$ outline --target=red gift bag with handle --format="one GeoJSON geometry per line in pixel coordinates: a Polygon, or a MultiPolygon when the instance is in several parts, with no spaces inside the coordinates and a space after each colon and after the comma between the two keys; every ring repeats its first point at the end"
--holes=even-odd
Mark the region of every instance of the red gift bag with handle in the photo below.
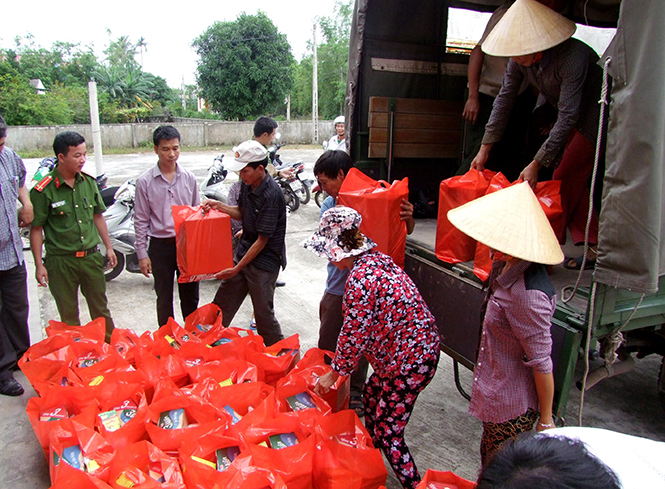
{"type": "Polygon", "coordinates": [[[475,483],[467,480],[449,471],[439,471],[428,469],[425,475],[415,489],[473,489],[477,486],[475,483]]]}
{"type": "Polygon", "coordinates": [[[439,202],[435,249],[435,253],[438,259],[448,263],[468,262],[474,259],[476,246],[476,241],[459,230],[448,220],[447,215],[448,211],[484,195],[495,173],[488,170],[482,172],[472,169],[465,174],[444,180],[440,183],[439,202]]]}
{"type": "Polygon", "coordinates": [[[395,180],[391,185],[387,182],[374,180],[357,169],[352,167],[345,178],[339,191],[337,203],[354,209],[360,213],[363,219],[360,228],[361,232],[372,239],[377,245],[376,249],[392,257],[396,264],[402,268],[404,267],[405,246],[407,233],[406,226],[400,217],[402,199],[408,199],[408,177],[401,180],[395,180]]]}
{"type": "Polygon", "coordinates": [[[233,267],[233,259],[231,225],[231,219],[227,214],[213,209],[205,213],[202,212],[201,206],[172,206],[172,211],[176,233],[177,261],[180,275],[177,282],[182,283],[194,282],[214,278],[215,274],[225,269],[233,267]]]}

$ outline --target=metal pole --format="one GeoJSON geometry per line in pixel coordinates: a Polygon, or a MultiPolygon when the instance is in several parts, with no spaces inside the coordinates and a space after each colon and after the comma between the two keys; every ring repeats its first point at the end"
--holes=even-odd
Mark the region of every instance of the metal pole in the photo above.
{"type": "Polygon", "coordinates": [[[319,135],[318,132],[318,77],[317,70],[318,66],[317,53],[316,24],[313,25],[313,86],[312,111],[313,133],[313,144],[318,144],[319,135]]]}
{"type": "Polygon", "coordinates": [[[95,80],[91,80],[88,85],[89,87],[89,100],[92,131],[93,139],[94,157],[97,176],[104,174],[103,167],[103,161],[101,135],[98,106],[97,88],[95,80]]]}

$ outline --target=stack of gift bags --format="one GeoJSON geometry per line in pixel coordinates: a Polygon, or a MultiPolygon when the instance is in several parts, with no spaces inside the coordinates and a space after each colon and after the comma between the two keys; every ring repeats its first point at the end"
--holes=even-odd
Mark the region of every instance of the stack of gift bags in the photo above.
{"type": "Polygon", "coordinates": [[[32,346],[18,364],[39,396],[29,400],[26,412],[47,458],[53,489],[120,488],[208,489],[223,488],[377,488],[386,482],[386,471],[382,458],[354,411],[348,410],[349,380],[340,379],[322,398],[313,391],[319,377],[331,370],[326,361],[331,353],[312,348],[301,359],[298,334],[267,347],[254,331],[222,326],[220,308],[210,303],[187,317],[183,326],[172,320],[157,331],[138,335],[129,330],[115,329],[110,344],[105,343],[103,318],[82,326],[69,326],[51,320],[46,339],[32,346]]]}
{"type": "MultiPolygon", "coordinates": [[[[435,253],[439,260],[453,264],[463,262],[473,262],[473,273],[482,281],[486,281],[489,277],[492,266],[489,247],[477,241],[465,234],[450,223],[447,216],[448,211],[490,193],[506,188],[519,182],[510,183],[502,173],[488,170],[480,171],[471,168],[466,174],[450,178],[441,182],[439,192],[439,204],[437,222],[435,253]]],[[[534,192],[556,235],[563,225],[563,215],[560,192],[561,181],[552,180],[538,182],[534,192]]]]}

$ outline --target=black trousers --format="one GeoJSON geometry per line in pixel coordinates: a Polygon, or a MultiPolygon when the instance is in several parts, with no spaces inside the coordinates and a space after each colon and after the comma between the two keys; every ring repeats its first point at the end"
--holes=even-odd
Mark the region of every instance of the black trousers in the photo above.
{"type": "MultiPolygon", "coordinates": [[[[180,275],[177,265],[177,254],[175,238],[157,238],[151,237],[148,252],[151,263],[155,289],[157,297],[157,309],[158,323],[160,327],[167,323],[169,317],[174,317],[173,297],[174,283],[174,277],[180,275]]],[[[183,318],[195,311],[198,307],[199,297],[199,282],[190,283],[178,283],[181,309],[183,318]]]]}
{"type": "Polygon", "coordinates": [[[12,371],[20,357],[26,352],[30,345],[28,322],[29,307],[28,302],[27,275],[25,263],[8,270],[0,271],[0,380],[4,380],[13,376],[12,371]]]}

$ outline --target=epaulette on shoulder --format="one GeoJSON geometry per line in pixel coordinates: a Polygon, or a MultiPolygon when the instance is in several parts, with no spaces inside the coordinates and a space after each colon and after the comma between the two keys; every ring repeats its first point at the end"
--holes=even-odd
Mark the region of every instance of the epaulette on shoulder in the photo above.
{"type": "Polygon", "coordinates": [[[49,174],[50,175],[47,175],[34,186],[34,189],[38,191],[38,192],[42,192],[47,185],[53,180],[53,176],[49,174]]]}
{"type": "Polygon", "coordinates": [[[92,179],[95,180],[95,177],[88,173],[81,171],[80,173],[84,178],[87,177],[92,179]]]}

